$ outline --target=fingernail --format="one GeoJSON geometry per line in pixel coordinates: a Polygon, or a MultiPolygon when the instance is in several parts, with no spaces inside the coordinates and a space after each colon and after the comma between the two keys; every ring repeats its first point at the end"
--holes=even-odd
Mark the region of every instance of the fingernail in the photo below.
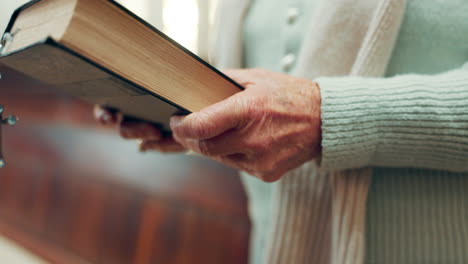
{"type": "Polygon", "coordinates": [[[104,124],[108,124],[112,122],[111,121],[112,117],[109,114],[105,113],[101,115],[101,118],[104,124]]]}
{"type": "Polygon", "coordinates": [[[146,145],[144,141],[142,140],[137,140],[139,149],[139,152],[144,153],[147,151],[146,145]]]}
{"type": "Polygon", "coordinates": [[[173,116],[172,118],[171,116],[170,123],[171,128],[174,127],[178,126],[182,120],[184,118],[180,116],[173,116]]]}
{"type": "Polygon", "coordinates": [[[106,119],[106,111],[104,109],[100,108],[95,108],[94,111],[94,115],[97,120],[102,124],[105,124],[106,120],[108,117],[106,119]]]}

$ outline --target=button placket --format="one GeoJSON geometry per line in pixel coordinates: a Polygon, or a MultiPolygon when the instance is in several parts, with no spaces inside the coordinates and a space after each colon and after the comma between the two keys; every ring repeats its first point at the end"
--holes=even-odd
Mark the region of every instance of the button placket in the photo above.
{"type": "Polygon", "coordinates": [[[297,59],[296,56],[296,45],[295,41],[296,39],[294,34],[297,29],[297,27],[301,12],[301,7],[302,5],[300,1],[290,1],[292,2],[285,11],[286,13],[285,19],[286,19],[284,26],[285,34],[285,38],[281,41],[283,41],[283,48],[284,54],[280,62],[281,68],[283,72],[288,73],[292,70],[297,59]]]}
{"type": "Polygon", "coordinates": [[[294,24],[297,20],[299,16],[299,8],[295,7],[289,7],[287,11],[287,23],[290,25],[294,24]]]}
{"type": "Polygon", "coordinates": [[[288,72],[291,70],[293,66],[296,61],[296,55],[292,53],[288,53],[282,58],[281,63],[281,64],[283,71],[288,72]]]}

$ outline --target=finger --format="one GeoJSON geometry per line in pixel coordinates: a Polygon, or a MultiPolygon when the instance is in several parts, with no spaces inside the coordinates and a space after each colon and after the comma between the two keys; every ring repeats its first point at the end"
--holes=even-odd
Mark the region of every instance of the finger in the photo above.
{"type": "Polygon", "coordinates": [[[242,171],[251,172],[255,171],[254,167],[255,167],[254,163],[255,161],[251,159],[248,155],[240,153],[235,153],[237,154],[225,155],[227,156],[222,156],[223,163],[228,164],[228,166],[234,166],[242,171]]]}
{"type": "MultiPolygon", "coordinates": [[[[228,158],[228,156],[217,156],[215,157],[209,157],[212,159],[222,164],[231,168],[243,171],[246,171],[246,169],[243,165],[243,164],[236,162],[228,158]]],[[[241,155],[243,154],[238,154],[241,155]]]]}
{"type": "Polygon", "coordinates": [[[228,70],[223,70],[223,73],[233,80],[238,83],[245,88],[249,88],[250,84],[256,83],[260,75],[264,73],[264,70],[258,69],[226,69],[228,70]]]}
{"type": "Polygon", "coordinates": [[[119,128],[119,132],[122,137],[128,139],[134,139],[155,140],[161,140],[162,136],[161,130],[151,124],[146,122],[129,120],[125,120],[121,122],[119,128]]]}
{"type": "Polygon", "coordinates": [[[251,171],[247,173],[265,182],[270,183],[277,181],[285,174],[283,171],[265,172],[259,172],[251,171]]]}
{"type": "Polygon", "coordinates": [[[235,153],[237,154],[233,154],[224,156],[220,156],[210,157],[212,159],[232,168],[243,171],[253,171],[251,168],[251,163],[246,155],[241,153],[235,153]]]}
{"type": "Polygon", "coordinates": [[[229,167],[243,171],[247,173],[252,176],[269,183],[274,182],[280,179],[285,173],[285,171],[280,170],[269,172],[260,172],[254,169],[255,165],[246,155],[242,154],[235,154],[231,155],[225,156],[210,157],[213,159],[229,167]]]}
{"type": "Polygon", "coordinates": [[[176,140],[184,138],[187,139],[208,139],[219,135],[222,133],[239,125],[241,121],[241,117],[242,107],[235,104],[231,98],[210,106],[199,112],[193,113],[187,116],[174,116],[171,118],[170,125],[176,139],[176,140]]]}
{"type": "Polygon", "coordinates": [[[238,131],[232,130],[227,132],[213,138],[197,140],[198,139],[179,139],[181,144],[187,148],[203,155],[212,157],[215,156],[223,156],[240,153],[246,153],[248,150],[244,145],[241,138],[238,135],[238,131]]]}
{"type": "Polygon", "coordinates": [[[140,144],[140,151],[144,152],[149,151],[156,151],[164,153],[178,153],[187,151],[187,149],[183,146],[175,141],[172,137],[166,137],[160,140],[143,140],[140,144]]]}
{"type": "Polygon", "coordinates": [[[265,182],[270,182],[268,183],[274,182],[280,179],[284,175],[287,170],[283,169],[278,169],[266,171],[261,171],[258,169],[258,165],[256,165],[259,161],[258,159],[252,158],[247,155],[241,154],[234,154],[232,155],[225,156],[220,159],[222,163],[234,168],[236,168],[246,172],[251,175],[265,182]]]}
{"type": "Polygon", "coordinates": [[[117,124],[118,120],[118,116],[117,113],[106,108],[98,105],[95,105],[94,108],[94,115],[95,119],[103,125],[108,125],[117,124]]]}
{"type": "Polygon", "coordinates": [[[248,77],[247,79],[244,73],[245,70],[239,69],[224,69],[222,72],[231,79],[245,88],[250,84],[250,81],[248,77]]]}

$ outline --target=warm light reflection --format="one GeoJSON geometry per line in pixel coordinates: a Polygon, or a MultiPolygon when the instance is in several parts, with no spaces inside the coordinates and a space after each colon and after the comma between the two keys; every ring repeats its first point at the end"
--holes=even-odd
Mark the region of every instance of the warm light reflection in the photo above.
{"type": "Polygon", "coordinates": [[[194,52],[197,48],[197,38],[199,18],[198,15],[198,4],[196,0],[165,0],[163,12],[164,30],[169,36],[182,45],[194,52]]]}
{"type": "MultiPolygon", "coordinates": [[[[162,29],[167,35],[185,47],[195,52],[197,50],[199,18],[198,1],[196,0],[162,0],[163,7],[162,10],[151,8],[155,6],[150,4],[152,0],[117,0],[123,5],[135,14],[151,23],[150,18],[158,17],[162,17],[164,26],[162,29]]],[[[202,0],[206,2],[210,0],[202,0]]]]}
{"type": "Polygon", "coordinates": [[[140,17],[144,19],[148,19],[150,14],[148,13],[152,10],[149,10],[148,5],[148,1],[151,1],[149,0],[121,0],[117,2],[119,2],[123,5],[128,9],[140,17]]]}

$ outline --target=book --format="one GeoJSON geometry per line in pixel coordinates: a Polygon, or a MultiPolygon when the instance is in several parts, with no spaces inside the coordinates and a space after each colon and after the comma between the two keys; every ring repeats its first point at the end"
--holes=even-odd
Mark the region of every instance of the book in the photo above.
{"type": "Polygon", "coordinates": [[[24,5],[15,11],[3,36],[0,48],[0,62],[35,79],[51,85],[68,94],[78,97],[91,103],[103,105],[121,112],[128,116],[157,124],[165,131],[169,132],[168,120],[174,114],[196,112],[210,105],[223,100],[242,90],[241,86],[212,66],[171,39],[160,31],[150,25],[113,0],[37,0],[24,5]]]}

